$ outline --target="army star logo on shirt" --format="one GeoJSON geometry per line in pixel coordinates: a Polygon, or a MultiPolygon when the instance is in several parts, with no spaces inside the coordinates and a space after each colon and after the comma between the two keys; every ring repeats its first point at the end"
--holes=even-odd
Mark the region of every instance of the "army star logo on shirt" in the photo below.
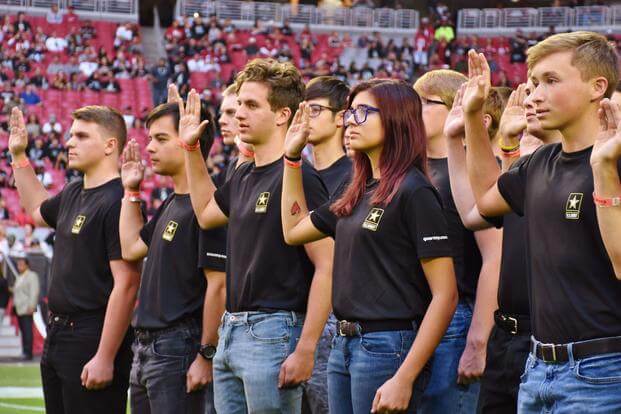
{"type": "Polygon", "coordinates": [[[270,194],[269,192],[261,192],[259,196],[256,203],[255,208],[255,213],[266,213],[268,205],[270,194]]]}
{"type": "Polygon", "coordinates": [[[162,238],[167,241],[171,242],[173,239],[179,224],[174,221],[170,220],[167,224],[167,225],[162,235],[162,238]]]}
{"type": "Polygon", "coordinates": [[[384,210],[380,208],[372,208],[362,224],[362,227],[368,230],[377,231],[379,224],[384,212],[384,210]]]}
{"type": "Polygon", "coordinates": [[[579,219],[582,201],[583,199],[583,193],[570,193],[566,204],[566,208],[565,215],[566,219],[576,220],[579,219]]]}
{"type": "Polygon", "coordinates": [[[78,215],[75,220],[73,224],[71,232],[74,234],[79,234],[84,223],[85,223],[86,217],[83,215],[78,215]]]}

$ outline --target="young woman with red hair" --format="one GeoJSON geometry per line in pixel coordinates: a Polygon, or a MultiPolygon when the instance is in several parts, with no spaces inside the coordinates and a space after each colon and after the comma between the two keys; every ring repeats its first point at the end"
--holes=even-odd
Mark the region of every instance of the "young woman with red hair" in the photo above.
{"type": "Polygon", "coordinates": [[[282,195],[282,221],[285,241],[297,245],[327,237],[335,238],[335,254],[332,287],[333,310],[339,322],[328,364],[329,411],[340,413],[358,413],[403,411],[414,412],[429,377],[428,362],[451,320],[457,301],[457,291],[446,225],[439,196],[427,177],[425,136],[420,98],[406,82],[390,80],[372,80],[358,85],[351,93],[344,117],[351,148],[354,152],[352,181],[337,198],[312,212],[307,209],[303,189],[300,154],[308,138],[308,108],[302,103],[287,134],[282,195]]]}

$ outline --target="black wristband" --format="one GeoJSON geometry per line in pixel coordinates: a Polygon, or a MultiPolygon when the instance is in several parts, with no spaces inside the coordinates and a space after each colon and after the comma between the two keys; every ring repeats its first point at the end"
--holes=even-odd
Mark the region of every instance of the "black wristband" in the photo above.
{"type": "Polygon", "coordinates": [[[290,157],[285,154],[284,157],[287,160],[293,162],[297,162],[301,160],[302,158],[301,156],[295,157],[290,157]]]}

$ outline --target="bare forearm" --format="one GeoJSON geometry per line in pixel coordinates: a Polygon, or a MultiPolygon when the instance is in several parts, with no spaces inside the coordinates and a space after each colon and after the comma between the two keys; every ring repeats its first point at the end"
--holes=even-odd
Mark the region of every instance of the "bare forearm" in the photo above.
{"type": "MultiPolygon", "coordinates": [[[[599,229],[605,247],[614,269],[617,278],[621,280],[621,207],[597,207],[596,210],[599,229]]],[[[593,164],[594,186],[594,190],[596,195],[601,198],[621,197],[621,185],[616,162],[593,164]]]]}
{"type": "MultiPolygon", "coordinates": [[[[15,182],[20,198],[20,203],[30,215],[34,214],[35,210],[39,208],[42,203],[49,198],[49,194],[37,177],[32,166],[26,166],[28,167],[14,169],[14,176],[15,182]]],[[[28,158],[24,153],[15,157],[14,162],[19,163],[28,158]]]]}
{"type": "Polygon", "coordinates": [[[403,363],[399,368],[395,376],[400,376],[411,382],[414,382],[429,359],[430,359],[445,333],[453,316],[457,303],[457,294],[455,289],[452,293],[448,291],[443,293],[434,295],[422,321],[413,344],[406,358],[403,363]]]}
{"type": "Polygon", "coordinates": [[[305,217],[309,214],[304,191],[301,168],[292,168],[284,166],[281,202],[281,218],[285,240],[288,240],[291,235],[293,228],[305,217]]]}
{"type": "Polygon", "coordinates": [[[218,340],[218,328],[225,309],[226,295],[224,279],[224,275],[222,273],[221,282],[213,282],[215,281],[208,282],[208,285],[205,297],[203,309],[203,318],[202,329],[201,344],[216,344],[218,340]]]}
{"type": "Polygon", "coordinates": [[[467,340],[477,347],[486,347],[488,339],[494,324],[494,311],[498,309],[497,294],[498,290],[500,259],[484,262],[479,276],[474,309],[471,323],[468,334],[467,340]]]}
{"type": "Polygon", "coordinates": [[[144,223],[140,207],[140,203],[130,201],[123,198],[120,214],[119,225],[119,232],[121,247],[124,259],[129,260],[135,260],[142,259],[146,254],[146,249],[138,249],[144,245],[140,237],[140,232],[143,227],[144,223]]]}
{"type": "Polygon", "coordinates": [[[467,149],[466,154],[467,169],[470,182],[474,197],[478,203],[485,193],[494,186],[501,172],[493,152],[486,127],[483,120],[483,115],[481,111],[474,113],[469,113],[465,115],[465,129],[467,149]]]}
{"type": "Polygon", "coordinates": [[[480,215],[478,211],[473,193],[468,178],[468,174],[466,166],[466,151],[460,139],[452,139],[448,141],[448,165],[451,190],[459,216],[466,227],[472,230],[490,227],[492,225],[485,221],[480,215]]]}
{"type": "Polygon", "coordinates": [[[197,219],[203,228],[208,220],[205,214],[209,203],[212,199],[216,188],[210,176],[206,165],[200,151],[185,151],[186,169],[191,198],[191,203],[197,219]]]}
{"type": "Polygon", "coordinates": [[[129,326],[136,299],[136,295],[138,288],[137,284],[127,286],[115,286],[112,291],[109,299],[106,311],[103,329],[97,353],[109,360],[113,360],[121,344],[129,326]]]}
{"type": "Polygon", "coordinates": [[[300,339],[295,350],[302,350],[308,352],[314,352],[326,322],[331,309],[332,269],[331,268],[315,272],[309,294],[306,318],[304,324],[300,339]]]}

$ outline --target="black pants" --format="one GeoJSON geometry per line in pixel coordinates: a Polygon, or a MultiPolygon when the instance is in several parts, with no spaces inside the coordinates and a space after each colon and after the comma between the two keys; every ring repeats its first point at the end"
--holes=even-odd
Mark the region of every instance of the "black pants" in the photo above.
{"type": "Polygon", "coordinates": [[[517,402],[520,378],[524,370],[530,347],[530,334],[513,335],[495,325],[492,331],[488,343],[485,373],[482,378],[477,411],[483,414],[508,414],[517,412],[517,402]]]}
{"type": "Polygon", "coordinates": [[[33,354],[32,347],[33,349],[33,326],[32,328],[33,320],[33,315],[18,315],[18,323],[22,338],[22,353],[27,357],[31,358],[33,354]]]}
{"type": "Polygon", "coordinates": [[[114,363],[114,381],[107,387],[101,390],[88,390],[82,386],[80,377],[84,366],[96,353],[99,343],[103,326],[104,313],[84,315],[68,318],[57,318],[52,316],[49,324],[41,362],[41,371],[46,410],[47,414],[76,414],[81,413],[124,414],[126,410],[130,368],[132,356],[131,347],[133,336],[130,329],[124,339],[117,353],[114,363]]]}

